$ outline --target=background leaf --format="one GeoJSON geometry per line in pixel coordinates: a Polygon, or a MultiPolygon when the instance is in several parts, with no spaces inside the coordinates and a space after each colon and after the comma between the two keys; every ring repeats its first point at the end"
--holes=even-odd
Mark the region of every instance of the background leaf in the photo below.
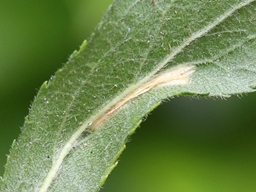
{"type": "MultiPolygon", "coordinates": [[[[206,94],[210,93],[212,95],[224,95],[232,93],[238,93],[246,91],[251,91],[250,85],[251,86],[255,86],[255,83],[251,77],[252,77],[256,78],[254,76],[255,67],[254,69],[255,62],[252,58],[250,54],[252,54],[253,55],[251,51],[255,50],[255,44],[253,44],[254,36],[252,35],[256,32],[253,31],[253,26],[252,29],[246,29],[245,27],[245,33],[241,35],[240,33],[239,37],[244,37],[239,39],[238,40],[237,44],[233,44],[229,46],[226,46],[231,49],[223,49],[222,48],[222,52],[220,52],[214,53],[214,49],[211,49],[212,45],[216,50],[216,45],[217,45],[221,46],[228,42],[222,41],[224,39],[223,36],[219,38],[222,38],[218,41],[221,42],[221,43],[211,44],[207,41],[214,35],[209,32],[206,30],[201,30],[202,32],[206,31],[209,35],[210,37],[206,39],[202,38],[201,43],[199,42],[195,39],[195,41],[184,41],[183,44],[182,43],[182,41],[178,41],[179,40],[178,36],[177,38],[178,43],[177,44],[185,45],[184,48],[182,46],[178,46],[177,46],[175,50],[175,43],[170,44],[173,48],[173,54],[180,53],[183,60],[182,61],[184,62],[180,62],[178,54],[174,61],[173,61],[171,65],[173,65],[178,63],[195,64],[193,63],[200,64],[206,63],[209,65],[200,65],[203,67],[198,68],[196,75],[197,74],[196,78],[192,80],[194,81],[191,87],[188,91],[188,88],[184,89],[186,92],[191,91],[189,92],[194,92],[202,94],[206,94]],[[238,64],[242,61],[237,58],[236,57],[234,62],[232,55],[233,54],[234,54],[244,61],[243,60],[250,58],[250,59],[252,60],[246,60],[246,62],[242,67],[238,64]],[[205,41],[207,46],[204,46],[204,49],[198,51],[197,48],[196,44],[201,44],[202,42],[205,43],[205,41]],[[222,77],[222,75],[227,74],[226,70],[227,72],[228,70],[228,74],[227,76],[223,76],[223,78],[216,81],[214,74],[215,75],[219,75],[217,76],[222,77]],[[241,44],[243,47],[242,51],[246,51],[247,50],[246,54],[237,55],[242,52],[241,51],[236,49],[241,48],[241,44]],[[213,69],[217,72],[210,74],[208,68],[213,69]],[[198,53],[202,53],[203,57],[201,58],[207,58],[206,60],[202,60],[198,54],[198,53]],[[209,58],[205,57],[207,54],[210,49],[211,51],[210,53],[214,56],[212,56],[210,54],[209,58]],[[236,76],[239,75],[239,81],[236,78],[236,81],[232,82],[233,79],[238,77],[236,76]],[[206,79],[208,82],[205,83],[205,78],[210,76],[211,78],[206,79]],[[223,62],[225,64],[230,64],[226,66],[223,66],[223,62]],[[192,54],[186,54],[186,50],[187,51],[192,54]],[[189,56],[188,58],[187,61],[185,56],[189,56]],[[231,89],[229,85],[236,85],[232,87],[231,86],[231,89]],[[201,86],[195,86],[200,83],[201,86]],[[184,52],[179,52],[179,48],[182,51],[184,52]],[[208,50],[205,53],[204,50],[208,50]],[[208,87],[210,83],[211,87],[208,87]],[[249,86],[242,86],[244,85],[249,85],[249,86]],[[226,62],[222,61],[224,59],[226,62]],[[236,82],[240,82],[236,84],[235,82],[236,82]],[[191,58],[190,60],[189,58],[190,56],[191,58]],[[226,52],[224,51],[223,50],[226,50],[226,52]],[[191,43],[190,45],[188,44],[191,43]],[[213,67],[216,66],[218,67],[213,67]],[[187,46],[187,50],[186,49],[187,46]]],[[[148,40],[144,42],[138,42],[143,45],[147,43],[155,49],[152,49],[152,56],[148,53],[147,61],[144,63],[149,62],[149,64],[145,65],[146,67],[144,70],[142,65],[141,68],[141,74],[146,73],[151,70],[155,68],[153,64],[159,63],[157,64],[161,64],[161,58],[163,61],[163,55],[167,56],[166,55],[166,53],[170,50],[166,49],[168,50],[165,49],[169,47],[168,44],[170,43],[166,43],[166,46],[160,47],[156,47],[152,46],[155,44],[155,45],[159,44],[157,40],[159,36],[155,35],[156,40],[154,39],[149,42],[148,41],[148,40]],[[160,59],[160,62],[157,62],[157,59],[160,59]],[[149,58],[152,57],[152,60],[149,58]],[[152,62],[151,66],[150,62],[152,62]]],[[[151,101],[153,106],[157,101],[160,97],[164,98],[169,95],[171,95],[171,91],[174,91],[173,94],[176,94],[182,91],[182,89],[178,91],[171,87],[167,95],[165,89],[159,90],[158,91],[159,94],[155,93],[154,91],[150,93],[151,95],[144,95],[146,96],[144,97],[148,97],[152,98],[152,94],[156,97],[151,101]]],[[[251,20],[247,18],[243,19],[243,16],[242,18],[244,12],[240,13],[236,12],[237,13],[232,13],[235,18],[240,21],[244,21],[244,23],[242,22],[238,22],[244,24],[248,22],[253,24],[253,20],[251,20]],[[242,17],[237,17],[240,16],[242,17]]],[[[215,30],[217,30],[214,34],[222,35],[222,28],[227,29],[227,27],[225,24],[227,21],[225,18],[224,26],[221,26],[221,25],[217,26],[213,25],[215,30]],[[218,30],[218,26],[220,26],[220,29],[218,30]]],[[[253,6],[247,6],[246,9],[244,7],[243,9],[246,13],[245,16],[251,15],[255,9],[253,6]],[[251,11],[248,7],[252,8],[252,10],[251,11]]],[[[42,106],[45,106],[46,103],[48,107],[51,102],[48,98],[50,98],[50,94],[46,97],[42,97],[42,106]]],[[[104,99],[100,98],[94,98],[90,101],[93,101],[98,100],[102,102],[105,102],[108,94],[112,96],[113,91],[112,90],[105,94],[106,96],[104,99]]],[[[138,109],[136,102],[144,102],[143,98],[144,96],[143,95],[142,100],[139,99],[127,107],[131,106],[131,109],[138,109]]],[[[143,52],[144,53],[148,52],[145,49],[137,50],[136,49],[133,51],[137,52],[141,51],[140,56],[143,56],[143,52]],[[145,50],[145,52],[142,51],[140,50],[145,50]]],[[[153,107],[149,105],[151,103],[149,103],[146,109],[139,109],[142,110],[149,110],[153,107]]],[[[186,38],[186,35],[184,39],[190,39],[187,37],[193,37],[193,32],[192,35],[190,33],[186,38]]],[[[110,44],[116,44],[110,41],[112,39],[104,37],[103,39],[108,40],[112,43],[110,44]]],[[[102,141],[101,145],[106,147],[110,143],[104,144],[102,141]]],[[[231,36],[231,41],[234,37],[235,41],[238,38],[235,36],[231,36]]],[[[97,54],[102,55],[101,53],[104,53],[104,49],[103,49],[97,54]]],[[[231,7],[229,7],[228,11],[232,10],[235,6],[231,7]]],[[[118,57],[116,59],[120,60],[118,52],[117,52],[116,56],[118,57]]],[[[140,35],[141,31],[138,31],[138,35],[141,36],[146,36],[144,35],[140,35]]],[[[133,61],[128,61],[124,59],[123,63],[127,62],[131,62],[133,61]]],[[[116,23],[110,23],[111,25],[110,26],[116,25],[116,23]]],[[[179,13],[176,9],[174,12],[175,14],[179,13]]],[[[44,89],[42,89],[40,94],[43,94],[44,89]]],[[[138,6],[139,10],[144,6],[139,6],[138,6]]],[[[92,63],[88,63],[92,66],[94,65],[93,61],[92,63]]],[[[94,37],[95,39],[97,36],[97,31],[94,37]]],[[[140,38],[135,38],[131,40],[137,40],[140,38]]],[[[89,50],[88,48],[86,49],[90,51],[92,50],[89,46],[89,50]]],[[[211,17],[209,16],[208,20],[208,24],[211,17]]],[[[116,36],[112,34],[110,34],[114,36],[114,40],[115,40],[116,36]]],[[[93,56],[90,56],[94,58],[93,54],[88,54],[93,56]]],[[[130,58],[130,55],[128,54],[127,58],[130,58]]],[[[76,61],[79,62],[79,56],[76,61]]],[[[65,72],[60,71],[59,74],[63,73],[65,72]]],[[[37,99],[40,101],[40,95],[37,99]]],[[[130,80],[130,78],[128,75],[127,79],[130,80]]],[[[145,4],[146,3],[142,2],[141,5],[145,4]]],[[[235,27],[235,25],[231,25],[231,27],[235,27]]],[[[228,30],[234,31],[232,28],[228,30]]],[[[127,74],[132,76],[135,74],[127,74]]],[[[74,85],[71,80],[72,87],[74,85]]],[[[120,83],[121,85],[125,85],[124,83],[120,83]]],[[[121,118],[123,114],[119,114],[121,118]]],[[[195,26],[194,30],[198,29],[195,26]]],[[[107,42],[106,44],[105,43],[106,47],[108,46],[107,42]]],[[[104,61],[101,62],[108,62],[108,60],[104,61]]],[[[54,110],[48,109],[49,111],[53,111],[54,110]]],[[[37,143],[33,142],[32,142],[33,145],[37,143]]],[[[223,7],[227,7],[228,6],[223,5],[223,7]]],[[[154,15],[155,11],[151,13],[154,15]]],[[[184,29],[184,34],[186,31],[186,29],[184,29]]],[[[166,39],[160,38],[164,41],[166,39]]],[[[111,70],[109,74],[113,73],[111,70]]],[[[125,73],[121,73],[119,74],[123,74],[127,75],[125,73]]],[[[66,84],[71,83],[67,81],[66,84]]],[[[220,18],[224,15],[219,14],[222,16],[218,18],[220,18]]],[[[244,27],[243,24],[240,28],[244,27]]],[[[156,27],[157,29],[157,26],[154,26],[151,28],[156,27]]],[[[60,108],[59,111],[63,112],[60,108]]],[[[123,138],[122,139],[126,139],[126,136],[123,138]]],[[[150,22],[153,19],[149,19],[150,22]]],[[[204,25],[204,22],[200,23],[204,25]]],[[[117,34],[120,33],[117,30],[117,34]]],[[[135,65],[137,61],[134,61],[135,65]]],[[[112,64],[116,64],[114,61],[112,64]]],[[[136,82],[136,79],[132,81],[136,82]]],[[[72,92],[72,89],[68,91],[72,92]]],[[[67,125],[71,127],[71,124],[67,125]]],[[[136,37],[137,32],[136,34],[135,32],[135,37],[136,37]]],[[[65,80],[68,80],[67,79],[65,76],[65,80]]],[[[86,146],[87,150],[89,147],[86,146]]],[[[140,76],[135,78],[140,78],[140,76]]],[[[102,70],[104,71],[103,73],[107,71],[102,70]]],[[[188,7],[188,9],[192,6],[188,7]]],[[[214,18],[214,14],[212,17],[214,18]]],[[[158,35],[160,34],[162,33],[158,33],[158,35]]],[[[196,33],[194,33],[194,37],[196,33]]],[[[213,38],[214,40],[217,38],[213,38]]],[[[93,46],[97,46],[97,44],[93,46]]],[[[127,46],[129,47],[129,43],[127,46]]],[[[107,77],[109,76],[105,76],[103,77],[107,77]]],[[[98,78],[95,80],[99,80],[98,78]]],[[[113,135],[115,134],[111,134],[109,135],[113,135]]],[[[105,141],[109,141],[111,140],[107,140],[105,141]]],[[[30,141],[26,143],[30,143],[30,141]]],[[[165,8],[165,5],[161,5],[164,6],[165,8]]],[[[158,13],[159,15],[159,12],[155,12],[158,13]]],[[[49,90],[51,87],[50,85],[49,90]]],[[[118,85],[117,87],[114,88],[118,88],[118,85]]],[[[96,90],[99,91],[100,89],[96,90]]],[[[155,9],[154,6],[153,9],[155,9]]],[[[192,15],[191,18],[193,18],[192,15]]],[[[121,47],[120,50],[122,50],[121,47]]],[[[169,57],[168,54],[167,57],[169,57]]],[[[141,114],[140,111],[139,114],[141,114]]],[[[126,116],[126,114],[123,115],[126,116]]],[[[55,136],[54,133],[53,136],[55,136]]],[[[239,8],[239,3],[238,6],[239,8]]],[[[146,14],[141,14],[144,15],[146,14]]],[[[174,25],[177,26],[179,25],[174,25]]],[[[98,34],[101,35],[103,34],[98,34]]],[[[129,65],[124,65],[127,66],[129,65]]],[[[84,71],[79,71],[82,72],[84,71]]],[[[125,75],[124,78],[125,80],[125,75]]],[[[128,82],[127,85],[129,84],[128,82]]],[[[101,102],[96,102],[99,103],[101,102]]],[[[31,148],[33,147],[28,147],[31,148]]]]}

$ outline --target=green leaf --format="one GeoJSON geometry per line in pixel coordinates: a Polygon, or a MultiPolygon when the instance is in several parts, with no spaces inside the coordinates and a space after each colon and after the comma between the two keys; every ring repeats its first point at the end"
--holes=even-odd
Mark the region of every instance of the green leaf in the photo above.
{"type": "Polygon", "coordinates": [[[238,94],[252,92],[256,86],[256,1],[252,0],[205,1],[129,0],[116,0],[103,19],[88,42],[83,44],[78,52],[74,52],[65,66],[57,72],[49,81],[43,84],[31,107],[29,115],[26,119],[18,141],[14,142],[7,162],[5,173],[0,186],[1,191],[98,191],[111,171],[117,165],[116,160],[125,147],[125,142],[140,123],[142,118],[157,106],[164,99],[179,95],[197,95],[226,97],[232,94],[238,94]]]}

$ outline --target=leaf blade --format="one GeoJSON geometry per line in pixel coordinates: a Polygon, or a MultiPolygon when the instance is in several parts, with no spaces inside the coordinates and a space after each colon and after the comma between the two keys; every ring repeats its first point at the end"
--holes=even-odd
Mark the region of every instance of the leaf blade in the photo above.
{"type": "Polygon", "coordinates": [[[103,20],[86,46],[83,44],[79,52],[75,52],[63,69],[59,70],[51,82],[43,84],[31,108],[30,115],[26,120],[22,134],[12,150],[5,175],[5,185],[2,189],[13,191],[45,191],[50,187],[49,191],[97,191],[115,164],[116,159],[124,147],[127,137],[135,130],[142,118],[158,105],[161,100],[185,93],[215,96],[223,96],[253,91],[256,84],[255,71],[256,71],[254,55],[256,50],[254,21],[255,1],[227,1],[223,2],[171,1],[158,1],[154,4],[146,1],[138,0],[136,1],[116,1],[103,20]],[[198,65],[189,85],[156,86],[134,97],[130,97],[120,108],[117,112],[112,114],[97,131],[92,132],[88,128],[95,121],[106,114],[116,103],[120,102],[128,95],[168,70],[181,65],[198,65]],[[18,151],[23,148],[22,154],[18,151]],[[18,155],[18,160],[13,157],[18,155]],[[113,27],[119,29],[113,31],[113,27]],[[31,157],[27,154],[35,154],[31,157]],[[141,26],[146,26],[144,30],[141,26]],[[36,183],[33,178],[37,178],[36,183]],[[199,14],[201,9],[203,13],[199,14]]]}

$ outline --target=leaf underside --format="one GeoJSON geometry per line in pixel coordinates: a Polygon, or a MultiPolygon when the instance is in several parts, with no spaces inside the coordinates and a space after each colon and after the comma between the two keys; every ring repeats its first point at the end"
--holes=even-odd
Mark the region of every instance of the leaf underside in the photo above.
{"type": "Polygon", "coordinates": [[[104,17],[89,40],[81,46],[80,50],[73,53],[67,63],[55,75],[50,81],[43,84],[31,107],[29,115],[26,119],[18,141],[14,142],[7,162],[5,173],[0,184],[1,191],[89,191],[98,191],[110,172],[116,164],[116,160],[124,148],[127,137],[133,133],[143,117],[156,107],[164,99],[179,95],[197,95],[226,97],[233,94],[240,94],[254,91],[256,84],[256,1],[252,0],[203,1],[147,0],[116,0],[104,17]],[[134,94],[149,82],[173,69],[188,66],[195,66],[195,71],[190,78],[188,83],[182,84],[165,84],[161,86],[153,86],[140,94],[134,94]],[[128,98],[122,105],[116,105],[121,102],[128,98]]]}

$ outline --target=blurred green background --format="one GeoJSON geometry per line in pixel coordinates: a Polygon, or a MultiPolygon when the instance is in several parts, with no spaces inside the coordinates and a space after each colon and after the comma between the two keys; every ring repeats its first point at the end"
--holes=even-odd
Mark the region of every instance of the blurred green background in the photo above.
{"type": "MultiPolygon", "coordinates": [[[[143,191],[152,192],[230,192],[256,192],[256,131],[255,127],[256,117],[256,94],[252,93],[241,98],[235,97],[226,100],[214,99],[182,98],[176,98],[164,103],[150,115],[131,138],[126,149],[119,159],[119,164],[110,176],[102,190],[104,192],[120,191],[125,192],[139,192],[143,191]]],[[[111,0],[93,0],[72,1],[68,0],[44,1],[0,1],[0,134],[0,176],[4,171],[4,166],[10,146],[14,139],[18,137],[22,125],[31,103],[41,84],[52,76],[55,71],[65,63],[72,52],[78,49],[83,40],[87,38],[100,20],[111,0]]]]}

